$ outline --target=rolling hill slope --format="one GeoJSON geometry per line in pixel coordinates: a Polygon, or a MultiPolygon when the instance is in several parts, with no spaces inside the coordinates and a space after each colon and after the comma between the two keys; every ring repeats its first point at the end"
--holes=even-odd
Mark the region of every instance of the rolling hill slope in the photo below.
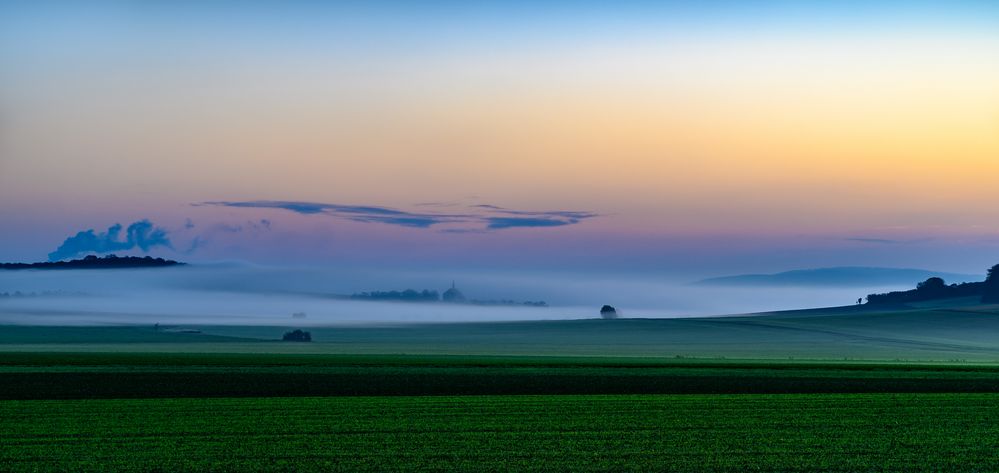
{"type": "Polygon", "coordinates": [[[203,334],[156,334],[151,327],[103,328],[4,327],[0,332],[0,351],[90,351],[320,353],[478,355],[619,356],[632,357],[834,360],[960,361],[999,362],[999,306],[980,305],[968,298],[887,309],[856,306],[710,318],[588,320],[390,325],[366,327],[310,327],[314,343],[277,342],[283,332],[293,327],[243,326],[199,326],[203,334]]]}

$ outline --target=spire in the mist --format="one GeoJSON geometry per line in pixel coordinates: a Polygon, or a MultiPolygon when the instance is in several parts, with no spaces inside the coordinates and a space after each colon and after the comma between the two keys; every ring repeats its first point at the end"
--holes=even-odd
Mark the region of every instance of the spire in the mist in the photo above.
{"type": "Polygon", "coordinates": [[[461,302],[465,301],[465,296],[457,289],[454,281],[453,280],[451,288],[444,292],[442,296],[442,300],[448,302],[461,302]]]}

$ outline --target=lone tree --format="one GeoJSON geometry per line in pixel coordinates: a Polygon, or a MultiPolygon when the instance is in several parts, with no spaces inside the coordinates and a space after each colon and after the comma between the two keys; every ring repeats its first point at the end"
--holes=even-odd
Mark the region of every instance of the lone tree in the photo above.
{"type": "Polygon", "coordinates": [[[295,330],[284,334],[282,340],[285,341],[308,342],[312,342],[311,333],[300,330],[295,330]]]}
{"type": "Polygon", "coordinates": [[[988,270],[987,277],[984,283],[984,287],[983,296],[981,302],[984,303],[999,303],[999,263],[988,270]]]}
{"type": "Polygon", "coordinates": [[[600,314],[603,319],[615,319],[618,315],[616,309],[612,306],[608,305],[604,305],[600,310],[600,314]]]}

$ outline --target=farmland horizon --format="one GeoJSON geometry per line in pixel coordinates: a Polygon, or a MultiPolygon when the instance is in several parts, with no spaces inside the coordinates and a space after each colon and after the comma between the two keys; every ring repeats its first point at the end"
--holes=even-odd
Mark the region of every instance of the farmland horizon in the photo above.
{"type": "Polygon", "coordinates": [[[346,0],[0,1],[0,472],[93,471],[397,471],[999,472],[999,61],[999,2],[992,0],[691,1],[671,0],[346,0]]]}
{"type": "Polygon", "coordinates": [[[596,318],[599,306],[612,303],[623,317],[654,318],[697,317],[767,312],[848,305],[870,294],[907,290],[928,277],[941,276],[951,283],[983,281],[984,276],[888,268],[833,268],[783,273],[773,282],[757,282],[758,275],[720,277],[719,283],[675,274],[604,272],[596,274],[552,271],[440,269],[430,270],[370,269],[364,271],[326,267],[280,266],[228,262],[127,269],[36,269],[0,270],[0,295],[9,296],[0,301],[0,324],[78,325],[135,324],[265,325],[287,323],[290,313],[303,314],[296,324],[306,326],[400,323],[541,320],[596,318]],[[430,291],[436,301],[450,286],[459,288],[469,303],[440,305],[388,296],[389,291],[430,291]],[[373,293],[386,293],[384,298],[364,297],[373,293]]]}

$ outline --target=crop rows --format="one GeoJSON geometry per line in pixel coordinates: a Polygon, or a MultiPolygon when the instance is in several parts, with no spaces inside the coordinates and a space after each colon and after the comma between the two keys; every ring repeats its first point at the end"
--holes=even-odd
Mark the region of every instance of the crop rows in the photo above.
{"type": "Polygon", "coordinates": [[[353,397],[326,398],[158,399],[0,402],[0,471],[60,470],[296,470],[388,471],[401,469],[516,470],[590,470],[673,471],[824,470],[834,471],[893,470],[996,471],[999,461],[999,395],[988,394],[824,395],[353,397]]]}
{"type": "Polygon", "coordinates": [[[269,397],[470,395],[593,394],[661,394],[916,393],[999,392],[999,369],[994,366],[970,365],[904,365],[847,363],[671,362],[665,360],[513,358],[441,357],[364,357],[259,355],[253,356],[194,354],[160,356],[141,354],[8,354],[0,355],[0,400],[209,397],[269,397]]]}

